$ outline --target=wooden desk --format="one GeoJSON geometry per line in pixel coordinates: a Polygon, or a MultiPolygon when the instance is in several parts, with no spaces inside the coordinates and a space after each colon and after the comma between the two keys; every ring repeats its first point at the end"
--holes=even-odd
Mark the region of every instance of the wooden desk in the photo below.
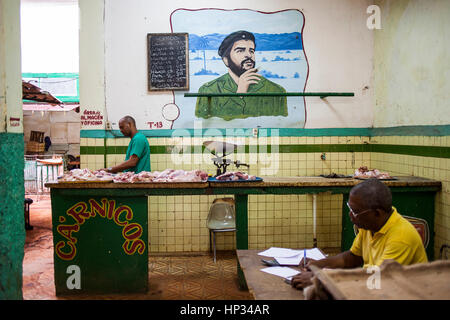
{"type": "MultiPolygon", "coordinates": [[[[289,284],[285,283],[283,278],[262,271],[260,270],[267,267],[261,261],[261,259],[272,259],[257,255],[263,250],[236,250],[237,254],[238,262],[245,278],[249,292],[250,292],[255,300],[304,300],[303,291],[292,288],[289,284]]],[[[293,269],[298,269],[300,268],[292,266],[293,269]]]]}

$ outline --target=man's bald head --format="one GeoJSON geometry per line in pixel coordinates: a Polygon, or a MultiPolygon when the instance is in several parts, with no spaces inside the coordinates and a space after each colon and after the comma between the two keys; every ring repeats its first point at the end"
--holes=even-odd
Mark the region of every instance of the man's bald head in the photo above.
{"type": "Polygon", "coordinates": [[[132,126],[136,127],[136,123],[134,118],[130,116],[123,116],[125,117],[121,118],[119,122],[123,122],[121,121],[134,125],[132,126]]]}
{"type": "Polygon", "coordinates": [[[122,134],[127,137],[132,137],[136,134],[137,130],[136,127],[136,123],[133,117],[129,116],[125,116],[119,120],[119,128],[122,134]]]}
{"type": "Polygon", "coordinates": [[[350,196],[358,197],[364,201],[364,206],[367,209],[381,209],[387,213],[390,213],[392,209],[392,195],[390,189],[384,184],[377,179],[369,179],[353,187],[350,191],[350,196]]]}

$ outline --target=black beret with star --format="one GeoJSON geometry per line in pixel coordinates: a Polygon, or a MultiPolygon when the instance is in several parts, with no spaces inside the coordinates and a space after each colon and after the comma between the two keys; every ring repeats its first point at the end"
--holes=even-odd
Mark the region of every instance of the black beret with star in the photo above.
{"type": "Polygon", "coordinates": [[[247,31],[240,30],[242,31],[237,31],[230,34],[223,40],[218,50],[218,53],[220,57],[222,57],[227,54],[232,46],[236,41],[243,40],[250,40],[254,42],[256,48],[255,38],[253,34],[247,31]]]}

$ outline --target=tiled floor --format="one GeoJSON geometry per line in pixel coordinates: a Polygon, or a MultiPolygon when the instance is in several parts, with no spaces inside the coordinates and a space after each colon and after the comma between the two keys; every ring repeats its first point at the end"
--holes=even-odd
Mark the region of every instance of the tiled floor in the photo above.
{"type": "Polygon", "coordinates": [[[34,196],[27,196],[34,200],[30,210],[30,220],[34,230],[27,231],[23,269],[23,299],[28,300],[81,299],[129,299],[144,300],[148,299],[155,300],[159,299],[168,300],[180,299],[193,300],[234,300],[251,299],[251,296],[247,290],[239,290],[236,270],[236,258],[234,252],[219,252],[217,263],[213,262],[212,257],[208,255],[188,256],[149,256],[149,291],[145,294],[90,295],[57,297],[55,293],[53,269],[53,248],[51,226],[51,205],[49,197],[40,197],[38,202],[34,196]]]}

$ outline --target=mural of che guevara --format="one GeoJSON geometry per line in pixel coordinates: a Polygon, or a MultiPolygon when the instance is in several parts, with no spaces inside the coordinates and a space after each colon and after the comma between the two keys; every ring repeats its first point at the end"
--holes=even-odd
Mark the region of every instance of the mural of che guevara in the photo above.
{"type": "MultiPolygon", "coordinates": [[[[202,85],[199,89],[199,93],[286,93],[285,89],[279,85],[267,79],[260,75],[255,67],[255,48],[256,46],[254,34],[246,31],[237,31],[228,35],[222,42],[218,50],[219,55],[228,69],[228,73],[223,75],[216,79],[202,85]]],[[[267,116],[288,116],[286,96],[266,96],[262,97],[242,96],[243,97],[211,97],[208,105],[208,97],[198,97],[195,112],[196,117],[201,118],[219,117],[225,120],[230,120],[250,117],[267,116]]]]}

